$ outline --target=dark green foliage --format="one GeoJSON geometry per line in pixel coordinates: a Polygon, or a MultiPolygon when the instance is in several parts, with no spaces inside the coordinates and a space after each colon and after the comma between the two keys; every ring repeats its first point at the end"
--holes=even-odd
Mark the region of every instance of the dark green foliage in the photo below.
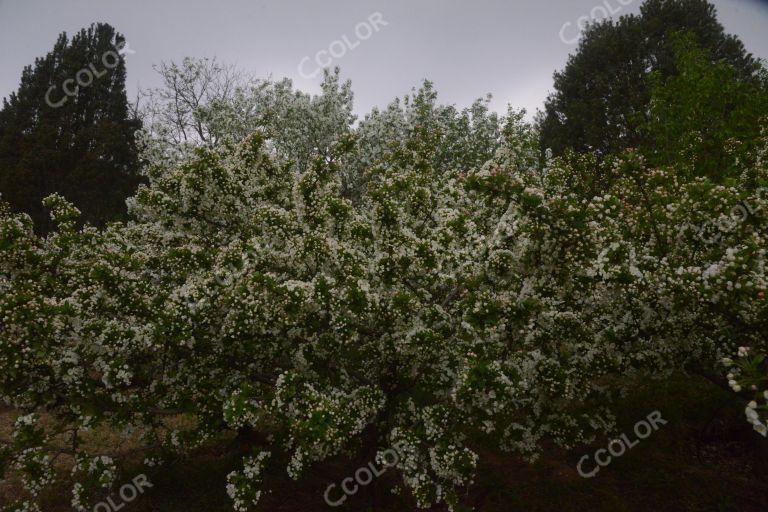
{"type": "Polygon", "coordinates": [[[652,165],[659,166],[682,163],[681,172],[687,171],[689,176],[705,176],[715,182],[721,183],[728,178],[735,178],[755,164],[755,151],[761,136],[761,119],[768,116],[768,82],[764,71],[753,80],[741,79],[736,69],[723,60],[712,62],[711,52],[697,47],[691,35],[678,35],[673,42],[676,58],[678,73],[664,80],[660,71],[655,71],[650,78],[651,101],[649,122],[642,128],[649,144],[642,148],[652,165]]]}
{"type": "MultiPolygon", "coordinates": [[[[4,101],[0,115],[0,193],[14,210],[29,213],[39,231],[48,232],[51,225],[41,199],[54,192],[58,192],[74,203],[83,213],[83,220],[100,226],[108,221],[124,218],[126,213],[125,199],[133,194],[140,180],[138,176],[138,161],[134,132],[142,126],[130,113],[125,90],[125,61],[117,52],[125,40],[108,24],[97,24],[82,30],[69,41],[65,33],[61,34],[50,53],[24,69],[19,90],[4,101]],[[66,97],[62,88],[67,80],[75,80],[79,73],[83,85],[92,77],[90,85],[79,87],[74,95],[66,97]]],[[[67,90],[74,91],[77,83],[67,82],[67,90]]]]}
{"type": "Polygon", "coordinates": [[[746,52],[743,45],[735,36],[727,35],[716,17],[714,7],[705,0],[648,0],[642,5],[640,15],[629,15],[590,26],[586,31],[576,53],[570,56],[564,71],[555,73],[555,91],[547,100],[540,121],[542,149],[550,148],[557,157],[569,147],[579,152],[596,151],[602,155],[648,144],[640,127],[649,119],[651,72],[657,72],[662,80],[677,73],[673,33],[690,32],[698,45],[708,50],[712,61],[723,60],[732,66],[739,80],[752,80],[760,68],[759,62],[746,52]]]}

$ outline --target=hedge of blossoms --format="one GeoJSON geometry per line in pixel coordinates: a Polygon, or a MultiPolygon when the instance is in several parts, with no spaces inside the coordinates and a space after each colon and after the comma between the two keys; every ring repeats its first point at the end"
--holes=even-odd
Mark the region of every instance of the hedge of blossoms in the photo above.
{"type": "Polygon", "coordinates": [[[393,138],[373,164],[366,166],[365,191],[354,203],[342,194],[342,164],[358,152],[361,136],[346,134],[302,173],[272,153],[268,136],[258,131],[243,142],[198,150],[186,164],[167,166],[156,162],[147,169],[148,182],[130,202],[135,222],[77,229],[77,210],[58,195],[45,200],[59,229],[44,239],[34,235],[30,218],[3,210],[0,219],[0,395],[21,412],[12,443],[2,448],[5,465],[21,473],[28,496],[5,510],[36,510],[40,493],[54,479],[53,462],[68,446],[76,460],[72,505],[84,511],[114,483],[121,460],[90,450],[82,433],[103,426],[142,434],[148,466],[182,455],[225,432],[265,434],[266,440],[223,482],[238,512],[254,507],[269,488],[269,475],[280,469],[299,480],[309,467],[331,457],[399,445],[403,452],[396,468],[419,508],[443,502],[453,509],[472,480],[481,447],[496,446],[534,460],[549,443],[569,448],[612,430],[611,404],[643,380],[685,371],[717,378],[718,360],[744,346],[766,351],[766,199],[755,192],[768,183],[768,143],[764,143],[757,164],[718,184],[670,168],[652,169],[633,151],[600,161],[586,154],[553,161],[542,171],[532,165],[532,134],[516,114],[506,118],[498,151],[481,166],[453,167],[436,155],[450,154],[441,123],[426,115],[414,117],[406,136],[393,138]],[[743,200],[758,213],[735,227],[717,221],[743,200]],[[189,421],[168,427],[168,415],[184,415],[189,421]],[[42,427],[39,414],[50,415],[52,426],[42,427]],[[702,237],[701,228],[721,232],[702,237]]]}

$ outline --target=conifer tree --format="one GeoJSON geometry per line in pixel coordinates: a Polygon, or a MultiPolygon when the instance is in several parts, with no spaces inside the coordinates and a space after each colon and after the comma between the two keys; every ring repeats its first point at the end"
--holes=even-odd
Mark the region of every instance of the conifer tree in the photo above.
{"type": "Polygon", "coordinates": [[[50,53],[24,69],[18,91],[4,99],[0,117],[0,193],[15,211],[29,213],[39,231],[47,232],[51,227],[48,215],[41,203],[43,198],[55,192],[64,196],[83,212],[83,220],[98,225],[124,217],[126,212],[125,199],[133,194],[139,182],[137,153],[134,132],[142,126],[130,112],[125,89],[126,70],[123,49],[126,40],[109,25],[100,23],[82,30],[69,40],[65,32],[60,35],[50,53]]]}

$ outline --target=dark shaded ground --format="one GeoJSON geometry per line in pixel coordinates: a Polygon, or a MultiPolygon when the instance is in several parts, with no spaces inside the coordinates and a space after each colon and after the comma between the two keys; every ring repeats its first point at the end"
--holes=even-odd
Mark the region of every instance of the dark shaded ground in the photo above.
{"type": "MultiPolygon", "coordinates": [[[[631,433],[634,424],[655,410],[659,410],[667,424],[590,479],[581,478],[575,469],[580,457],[606,446],[607,440],[570,452],[550,451],[532,466],[512,454],[482,453],[475,484],[466,495],[466,505],[482,512],[588,511],[593,512],[650,511],[765,512],[768,507],[768,441],[754,432],[744,419],[743,407],[732,394],[702,381],[678,379],[669,383],[652,383],[636,396],[627,399],[619,408],[622,432],[631,433]]],[[[214,448],[148,475],[154,486],[147,494],[122,508],[122,512],[232,512],[231,503],[225,492],[226,474],[239,466],[238,455],[214,448]]],[[[339,483],[368,461],[361,459],[355,463],[336,461],[312,468],[305,479],[294,483],[284,474],[272,475],[276,483],[274,491],[263,500],[260,510],[275,512],[311,511],[400,512],[416,510],[411,501],[394,495],[390,490],[399,484],[393,471],[388,472],[339,507],[333,508],[324,503],[323,494],[329,483],[339,483]]],[[[46,500],[44,512],[69,511],[69,492],[63,489],[46,500]]]]}

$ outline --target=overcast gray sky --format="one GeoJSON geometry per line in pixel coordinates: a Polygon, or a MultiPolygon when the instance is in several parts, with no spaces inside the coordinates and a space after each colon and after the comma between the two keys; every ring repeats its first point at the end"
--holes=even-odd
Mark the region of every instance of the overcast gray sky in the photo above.
{"type": "MultiPolygon", "coordinates": [[[[603,17],[607,11],[615,11],[614,17],[639,10],[640,0],[204,0],[0,0],[0,98],[17,89],[22,68],[50,50],[59,32],[71,34],[97,20],[110,23],[127,38],[132,52],[127,55],[129,97],[134,98],[137,89],[159,84],[151,65],[188,56],[211,57],[237,65],[258,77],[291,77],[299,89],[317,93],[320,76],[310,77],[321,62],[341,66],[343,76],[352,80],[358,114],[366,113],[374,105],[383,106],[427,78],[434,81],[443,102],[465,106],[489,92],[494,95],[493,108],[502,112],[508,104],[533,111],[541,105],[552,85],[552,72],[564,66],[569,53],[575,49],[580,16],[603,17]]],[[[761,58],[768,58],[768,0],[715,0],[720,19],[728,32],[739,34],[749,51],[761,58]]]]}

